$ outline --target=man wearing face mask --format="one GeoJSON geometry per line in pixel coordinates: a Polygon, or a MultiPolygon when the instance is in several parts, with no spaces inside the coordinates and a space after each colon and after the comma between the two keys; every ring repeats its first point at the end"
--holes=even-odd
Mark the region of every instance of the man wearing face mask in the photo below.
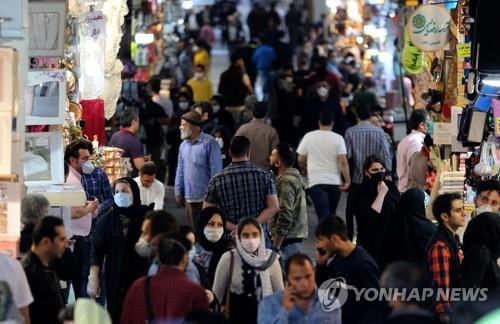
{"type": "Polygon", "coordinates": [[[195,102],[204,101],[209,101],[213,95],[212,84],[210,80],[206,77],[205,72],[205,67],[200,64],[195,67],[195,72],[194,77],[187,82],[188,85],[192,87],[193,91],[193,98],[195,102]]]}
{"type": "Polygon", "coordinates": [[[92,143],[84,139],[79,139],[69,144],[66,149],[64,158],[67,177],[66,182],[70,184],[74,184],[82,186],[86,194],[88,202],[85,207],[73,207],[71,211],[74,245],[74,255],[76,259],[80,261],[80,266],[78,278],[73,279],[73,284],[76,297],[88,297],[86,289],[90,266],[91,237],[92,231],[96,225],[93,219],[101,217],[109,213],[113,204],[113,197],[111,187],[107,176],[101,168],[96,168],[89,159],[93,153],[92,143]]]}
{"type": "Polygon", "coordinates": [[[498,214],[499,209],[500,205],[500,181],[493,179],[484,180],[479,183],[476,189],[476,196],[474,200],[476,209],[471,216],[473,218],[484,212],[490,212],[498,214]]]}
{"type": "Polygon", "coordinates": [[[305,112],[302,121],[302,131],[305,133],[315,130],[317,127],[317,123],[320,113],[324,111],[331,111],[334,115],[334,124],[333,131],[341,135],[343,135],[345,131],[345,116],[340,105],[340,98],[337,92],[333,91],[326,76],[323,77],[319,76],[315,85],[316,94],[307,99],[305,103],[305,112]]]}
{"type": "Polygon", "coordinates": [[[162,265],[157,275],[148,277],[143,277],[135,281],[128,291],[124,303],[121,315],[121,323],[138,323],[162,321],[176,321],[182,319],[193,310],[208,310],[208,301],[206,293],[202,287],[190,281],[187,277],[184,272],[188,263],[188,252],[191,248],[191,244],[186,238],[179,234],[170,234],[162,237],[159,242],[159,258],[162,265]]]}
{"type": "Polygon", "coordinates": [[[151,258],[151,264],[148,271],[148,275],[154,275],[157,273],[160,263],[157,257],[158,245],[158,240],[161,234],[178,232],[178,225],[174,216],[167,212],[162,210],[155,211],[152,211],[147,214],[141,227],[141,235],[135,246],[135,251],[139,256],[151,258]]]}
{"type": "Polygon", "coordinates": [[[201,131],[201,127],[203,123],[201,117],[198,113],[193,111],[183,115],[180,127],[182,143],[179,150],[178,164],[175,182],[175,190],[176,202],[180,205],[185,205],[188,224],[194,227],[196,223],[197,217],[201,211],[204,193],[211,178],[222,170],[222,161],[219,144],[212,136],[208,135],[201,131]]]}

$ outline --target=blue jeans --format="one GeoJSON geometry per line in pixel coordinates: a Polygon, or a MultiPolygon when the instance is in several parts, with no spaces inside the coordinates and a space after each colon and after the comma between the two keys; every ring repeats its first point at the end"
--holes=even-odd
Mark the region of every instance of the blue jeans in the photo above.
{"type": "Polygon", "coordinates": [[[293,254],[301,252],[303,247],[303,243],[301,242],[295,242],[297,243],[293,243],[286,245],[287,246],[281,248],[281,253],[280,262],[282,269],[283,272],[285,272],[285,264],[288,258],[290,258],[293,254]]]}
{"type": "Polygon", "coordinates": [[[258,101],[267,101],[269,97],[269,95],[271,91],[271,87],[273,79],[273,72],[270,70],[258,70],[257,79],[256,77],[255,86],[255,94],[257,98],[258,101]]]}
{"type": "Polygon", "coordinates": [[[318,219],[318,223],[319,222],[328,217],[335,215],[338,203],[339,202],[341,193],[338,185],[319,184],[309,188],[309,194],[313,202],[318,219]]]}

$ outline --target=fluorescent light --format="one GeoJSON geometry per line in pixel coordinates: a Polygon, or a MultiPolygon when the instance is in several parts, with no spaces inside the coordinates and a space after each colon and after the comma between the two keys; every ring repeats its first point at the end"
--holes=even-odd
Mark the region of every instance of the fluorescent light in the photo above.
{"type": "Polygon", "coordinates": [[[184,19],[179,19],[177,22],[178,25],[183,25],[184,23],[184,19]]]}
{"type": "Polygon", "coordinates": [[[135,42],[139,45],[146,45],[151,43],[154,42],[154,35],[151,33],[146,33],[140,32],[136,34],[135,34],[134,38],[135,42]]]}
{"type": "Polygon", "coordinates": [[[189,10],[193,8],[193,1],[191,0],[186,0],[182,2],[182,8],[185,10],[189,10]]]}
{"type": "Polygon", "coordinates": [[[493,87],[499,87],[500,89],[500,79],[496,78],[487,79],[489,78],[482,80],[482,84],[485,85],[493,87]]]}

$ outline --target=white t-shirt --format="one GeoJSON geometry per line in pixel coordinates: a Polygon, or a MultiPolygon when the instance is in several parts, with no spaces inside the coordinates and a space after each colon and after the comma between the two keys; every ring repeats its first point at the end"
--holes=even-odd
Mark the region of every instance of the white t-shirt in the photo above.
{"type": "Polygon", "coordinates": [[[155,203],[154,210],[162,210],[164,205],[165,189],[164,185],[159,181],[155,179],[150,188],[143,187],[139,177],[134,178],[134,179],[138,185],[140,190],[141,204],[148,206],[152,203],[155,203]]]}
{"type": "Polygon", "coordinates": [[[339,185],[342,183],[340,170],[338,162],[338,156],[347,154],[345,142],[342,136],[331,131],[317,130],[308,133],[304,136],[297,149],[297,154],[307,156],[307,167],[309,187],[320,184],[339,185]]]}
{"type": "Polygon", "coordinates": [[[18,309],[25,307],[31,304],[34,300],[24,270],[21,265],[19,261],[15,260],[8,256],[0,253],[0,281],[4,281],[8,283],[12,293],[14,302],[18,309]]]}

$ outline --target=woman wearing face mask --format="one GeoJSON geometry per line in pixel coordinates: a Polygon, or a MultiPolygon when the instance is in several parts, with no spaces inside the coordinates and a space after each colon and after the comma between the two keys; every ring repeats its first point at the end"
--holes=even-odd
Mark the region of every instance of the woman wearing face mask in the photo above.
{"type": "Polygon", "coordinates": [[[291,65],[287,65],[282,70],[279,78],[274,81],[272,92],[271,109],[269,116],[272,120],[273,127],[277,130],[279,137],[281,141],[290,143],[294,146],[297,146],[296,130],[293,119],[296,109],[297,95],[297,91],[293,76],[293,69],[291,65]]]}
{"type": "Polygon", "coordinates": [[[381,244],[385,231],[387,222],[391,219],[397,208],[399,199],[399,194],[397,189],[391,181],[386,180],[385,166],[383,160],[377,156],[370,156],[366,158],[363,169],[364,173],[363,183],[359,186],[355,186],[349,194],[347,204],[346,217],[350,238],[353,239],[353,218],[356,217],[357,229],[357,243],[367,250],[375,259],[380,266],[380,261],[379,256],[381,244]]]}
{"type": "Polygon", "coordinates": [[[212,106],[213,112],[213,116],[215,123],[219,125],[224,126],[229,130],[231,137],[235,132],[235,121],[232,114],[226,110],[226,108],[223,96],[219,94],[215,94],[210,100],[212,106]]]}
{"type": "Polygon", "coordinates": [[[221,149],[222,159],[224,168],[228,166],[230,162],[229,151],[229,144],[232,138],[230,133],[228,129],[221,125],[214,128],[211,134],[215,139],[218,143],[221,149]]]}
{"type": "Polygon", "coordinates": [[[241,220],[237,227],[236,248],[223,254],[216,269],[213,288],[212,290],[222,306],[227,305],[226,297],[229,297],[229,315],[231,323],[243,324],[248,323],[256,324],[257,318],[258,303],[265,297],[284,288],[279,260],[275,259],[271,266],[266,269],[259,270],[268,260],[270,252],[265,249],[265,241],[262,228],[256,219],[247,217],[241,220]]]}
{"type": "Polygon", "coordinates": [[[92,237],[91,266],[87,291],[91,297],[95,298],[101,294],[101,289],[98,278],[104,262],[105,275],[107,308],[110,313],[114,323],[118,322],[122,304],[127,290],[134,281],[146,272],[148,264],[148,259],[139,256],[135,250],[135,245],[141,234],[141,228],[145,215],[148,210],[147,206],[141,206],[140,191],[136,182],[130,178],[120,178],[115,181],[113,185],[114,200],[113,211],[98,219],[95,231],[92,237]]]}
{"type": "Polygon", "coordinates": [[[194,246],[195,253],[194,258],[194,262],[202,266],[208,276],[210,283],[213,283],[217,266],[223,254],[229,250],[229,241],[224,236],[224,229],[226,225],[226,219],[222,209],[215,207],[209,207],[202,210],[200,217],[197,223],[196,232],[198,241],[194,246]]]}

